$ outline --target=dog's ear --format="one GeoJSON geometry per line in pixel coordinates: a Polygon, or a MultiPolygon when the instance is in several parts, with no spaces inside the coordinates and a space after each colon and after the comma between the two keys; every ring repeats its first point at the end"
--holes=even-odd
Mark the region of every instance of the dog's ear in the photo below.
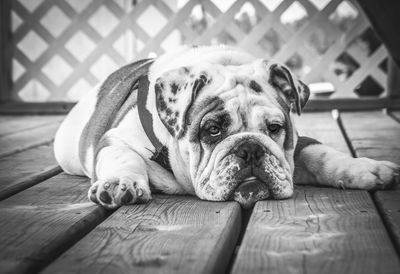
{"type": "Polygon", "coordinates": [[[291,105],[293,104],[298,115],[300,115],[302,110],[306,104],[308,100],[310,93],[308,86],[299,80],[293,75],[289,69],[282,65],[278,64],[272,64],[269,68],[269,83],[274,87],[278,89],[285,97],[291,105]]]}
{"type": "Polygon", "coordinates": [[[178,69],[172,70],[165,73],[157,79],[155,84],[156,104],[159,117],[172,136],[179,139],[183,136],[186,130],[187,121],[186,123],[188,111],[193,104],[199,92],[208,82],[207,75],[204,73],[197,74],[193,73],[191,69],[186,67],[183,67],[178,69]]]}

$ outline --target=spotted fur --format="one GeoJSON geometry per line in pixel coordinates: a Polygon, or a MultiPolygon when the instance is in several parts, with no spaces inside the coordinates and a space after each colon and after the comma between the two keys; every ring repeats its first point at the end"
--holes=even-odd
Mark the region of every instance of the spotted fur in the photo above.
{"type": "Polygon", "coordinates": [[[165,127],[167,128],[171,135],[177,138],[182,138],[185,133],[187,122],[187,113],[194,102],[198,93],[208,84],[210,83],[211,79],[207,78],[207,74],[205,72],[198,75],[191,74],[190,68],[184,67],[176,70],[170,71],[158,78],[155,84],[156,102],[157,111],[160,118],[165,127]]]}

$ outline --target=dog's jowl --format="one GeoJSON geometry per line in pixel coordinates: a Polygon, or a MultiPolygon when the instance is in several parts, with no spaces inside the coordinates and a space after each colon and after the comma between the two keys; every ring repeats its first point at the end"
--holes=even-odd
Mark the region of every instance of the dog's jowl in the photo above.
{"type": "Polygon", "coordinates": [[[309,91],[306,85],[296,78],[286,66],[268,60],[258,59],[236,48],[220,46],[207,47],[184,47],[155,59],[141,60],[117,70],[95,89],[91,91],[73,108],[58,131],[55,140],[55,156],[66,173],[88,176],[93,180],[88,192],[89,199],[108,208],[115,208],[121,205],[148,202],[152,192],[172,194],[191,194],[205,200],[219,201],[236,200],[244,207],[251,207],[257,200],[290,198],[293,194],[294,184],[309,183],[336,187],[365,189],[388,188],[399,182],[399,166],[387,161],[377,161],[365,158],[353,158],[307,137],[299,137],[292,120],[292,115],[300,115],[309,97],[309,91]]]}

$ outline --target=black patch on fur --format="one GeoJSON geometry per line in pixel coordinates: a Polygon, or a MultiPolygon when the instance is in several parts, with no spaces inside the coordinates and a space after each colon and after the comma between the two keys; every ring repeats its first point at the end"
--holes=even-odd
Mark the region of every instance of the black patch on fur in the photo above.
{"type": "Polygon", "coordinates": [[[111,203],[112,200],[108,192],[104,191],[100,193],[99,197],[102,202],[107,204],[111,203]]]}
{"type": "Polygon", "coordinates": [[[161,81],[160,83],[156,82],[158,83],[155,86],[155,91],[157,99],[156,102],[156,106],[159,111],[164,111],[168,109],[167,103],[165,101],[163,93],[163,89],[160,87],[163,85],[161,81]]]}
{"type": "Polygon", "coordinates": [[[176,95],[179,88],[179,87],[176,83],[172,83],[170,86],[171,89],[171,93],[175,95],[176,95]]]}
{"type": "Polygon", "coordinates": [[[149,159],[157,163],[165,169],[171,172],[173,172],[172,171],[169,160],[169,151],[167,147],[165,146],[164,146],[159,150],[154,152],[152,157],[149,159]]]}
{"type": "Polygon", "coordinates": [[[216,144],[222,139],[226,137],[229,127],[232,123],[232,119],[228,112],[224,111],[218,111],[215,116],[210,120],[205,122],[204,126],[203,127],[200,131],[199,137],[202,142],[209,145],[216,144]],[[208,130],[212,125],[218,126],[221,130],[221,135],[217,136],[211,136],[208,130]]]}
{"type": "Polygon", "coordinates": [[[297,158],[303,149],[308,146],[317,144],[321,144],[319,141],[309,137],[303,136],[299,136],[297,144],[295,150],[294,154],[294,158],[297,158]]]}
{"type": "Polygon", "coordinates": [[[190,71],[189,68],[185,67],[182,67],[183,73],[185,74],[189,74],[190,71]]]}
{"type": "Polygon", "coordinates": [[[128,190],[127,190],[125,194],[121,197],[121,203],[123,204],[127,204],[132,201],[133,197],[132,193],[128,190]]]}
{"type": "Polygon", "coordinates": [[[167,125],[174,126],[176,124],[177,120],[176,118],[170,118],[167,123],[169,124],[167,125]]]}
{"type": "Polygon", "coordinates": [[[190,110],[190,112],[187,116],[188,118],[187,123],[195,126],[192,126],[193,130],[190,131],[189,141],[192,142],[198,142],[200,135],[200,123],[202,118],[208,113],[214,111],[218,109],[223,109],[224,103],[224,102],[221,98],[217,97],[209,97],[204,100],[198,104],[195,108],[190,110]]]}
{"type": "Polygon", "coordinates": [[[206,75],[203,75],[203,74],[198,77],[200,78],[197,78],[194,82],[193,86],[193,90],[194,94],[197,94],[207,83],[207,79],[206,75]]]}
{"type": "Polygon", "coordinates": [[[249,87],[253,90],[258,93],[261,93],[263,91],[262,88],[256,81],[252,80],[251,80],[249,84],[249,87]]]}
{"type": "Polygon", "coordinates": [[[246,115],[244,113],[240,113],[240,114],[242,121],[243,127],[246,128],[248,127],[248,123],[246,115]]]}

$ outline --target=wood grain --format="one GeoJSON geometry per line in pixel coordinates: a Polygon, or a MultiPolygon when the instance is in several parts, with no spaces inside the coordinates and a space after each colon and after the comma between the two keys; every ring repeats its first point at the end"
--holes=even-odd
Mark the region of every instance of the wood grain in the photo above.
{"type": "Polygon", "coordinates": [[[400,263],[396,253],[376,210],[369,194],[363,191],[348,191],[326,188],[298,187],[295,191],[294,199],[284,200],[269,200],[260,202],[256,204],[235,262],[232,273],[394,273],[400,273],[400,263]]]}
{"type": "MultiPolygon", "coordinates": [[[[368,157],[380,160],[388,160],[400,164],[400,124],[392,118],[380,112],[363,112],[359,113],[345,113],[341,114],[343,124],[354,148],[356,153],[360,157],[368,157]]],[[[398,186],[395,190],[381,191],[374,192],[374,198],[396,247],[400,255],[400,188],[398,186]]]]}
{"type": "Polygon", "coordinates": [[[358,157],[369,157],[378,160],[388,160],[400,164],[400,125],[395,120],[379,111],[375,111],[371,112],[352,112],[350,113],[344,112],[340,114],[345,130],[358,157]]]}
{"type": "Polygon", "coordinates": [[[53,149],[52,145],[44,145],[13,154],[0,159],[0,200],[4,199],[16,193],[34,185],[59,173],[61,173],[61,169],[57,164],[53,154],[53,149]]]}
{"type": "Polygon", "coordinates": [[[8,102],[0,105],[0,114],[6,114],[10,115],[15,114],[21,115],[22,114],[66,114],[70,112],[70,111],[76,103],[70,102],[50,102],[52,103],[44,102],[8,102]]]}
{"type": "Polygon", "coordinates": [[[34,147],[39,145],[48,144],[53,141],[56,132],[61,122],[56,122],[54,123],[48,124],[38,127],[10,134],[0,137],[0,158],[34,147]]]}
{"type": "Polygon", "coordinates": [[[102,208],[88,201],[86,195],[89,184],[88,178],[61,174],[0,202],[0,265],[1,273],[32,273],[38,271],[49,262],[71,246],[95,226],[107,217],[108,213],[102,208]]]}
{"type": "Polygon", "coordinates": [[[45,125],[60,122],[66,117],[61,115],[57,116],[53,115],[39,116],[35,116],[2,116],[2,119],[0,121],[0,137],[5,135],[22,131],[32,129],[45,125]]]}
{"type": "Polygon", "coordinates": [[[310,99],[305,108],[305,111],[316,111],[337,109],[342,110],[352,111],[359,110],[373,110],[385,108],[392,109],[400,109],[400,100],[397,98],[330,98],[328,99],[310,99]]]}
{"type": "Polygon", "coordinates": [[[390,191],[378,191],[374,194],[374,198],[387,227],[394,242],[396,249],[400,255],[400,190],[398,187],[396,190],[390,191]]]}
{"type": "Polygon", "coordinates": [[[194,197],[174,196],[158,196],[149,204],[122,207],[72,248],[47,268],[43,273],[177,273],[224,273],[236,243],[241,224],[241,217],[240,206],[234,202],[212,202],[202,201],[194,197]]]}
{"type": "Polygon", "coordinates": [[[300,136],[307,136],[318,140],[322,143],[332,147],[342,152],[350,154],[349,149],[336,121],[330,112],[317,112],[315,113],[303,113],[300,117],[296,117],[296,126],[300,136]]]}

